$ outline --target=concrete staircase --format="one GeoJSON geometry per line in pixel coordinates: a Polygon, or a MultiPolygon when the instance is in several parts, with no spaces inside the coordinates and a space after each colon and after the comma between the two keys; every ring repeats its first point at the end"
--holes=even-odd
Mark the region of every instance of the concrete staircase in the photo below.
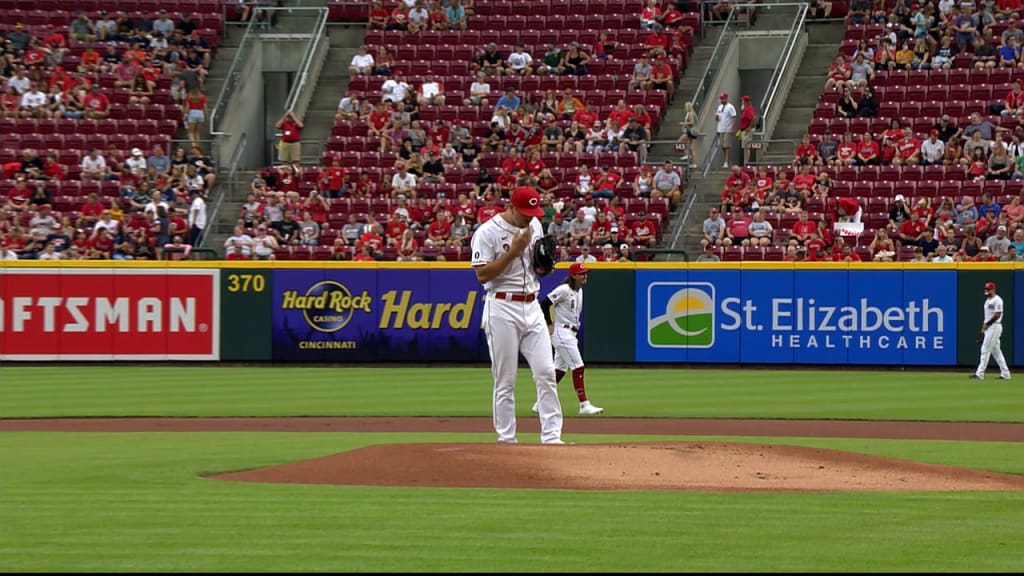
{"type": "MultiPolygon", "coordinates": [[[[783,105],[783,110],[772,138],[799,141],[806,132],[824,83],[827,70],[837,54],[844,30],[843,23],[808,24],[809,43],[795,79],[783,105]]],[[[703,221],[709,215],[709,208],[719,206],[721,192],[729,171],[716,167],[705,178],[694,173],[690,194],[698,194],[687,222],[676,224],[685,226],[672,248],[685,250],[691,260],[700,254],[703,221]]],[[[767,150],[764,157],[766,161],[787,164],[792,160],[794,145],[777,145],[767,150]]]]}
{"type": "Polygon", "coordinates": [[[792,161],[795,146],[806,132],[825,82],[828,69],[838,53],[845,26],[841,23],[808,24],[808,45],[778,121],[772,140],[790,140],[795,144],[776,144],[769,146],[763,158],[766,162],[787,164],[792,161]]]}
{"type": "Polygon", "coordinates": [[[224,241],[231,236],[234,226],[237,221],[241,208],[250,189],[251,180],[259,173],[256,171],[238,171],[235,184],[227,183],[221,189],[221,193],[226,195],[217,213],[216,218],[206,236],[205,247],[215,250],[222,255],[224,254],[224,241]]]}
{"type": "Polygon", "coordinates": [[[676,88],[675,97],[660,125],[659,131],[653,136],[652,140],[669,142],[653,144],[648,152],[648,163],[661,164],[666,160],[679,161],[679,155],[674,149],[674,143],[680,133],[679,123],[683,120],[685,102],[693,100],[723,29],[723,26],[709,26],[706,31],[705,36],[696,42],[687,65],[686,70],[676,88]]]}
{"type": "Polygon", "coordinates": [[[347,67],[365,39],[366,26],[330,25],[328,31],[330,46],[324,67],[316,86],[304,119],[303,140],[321,142],[315,151],[313,146],[303,148],[303,163],[319,163],[319,154],[331,133],[338,102],[348,89],[349,79],[347,67]]]}

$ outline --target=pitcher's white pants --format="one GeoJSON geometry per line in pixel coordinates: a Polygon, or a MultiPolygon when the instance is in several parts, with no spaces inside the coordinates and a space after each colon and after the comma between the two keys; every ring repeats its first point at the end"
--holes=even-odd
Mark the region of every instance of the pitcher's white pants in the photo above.
{"type": "Polygon", "coordinates": [[[516,423],[514,390],[518,365],[518,359],[520,352],[529,364],[536,387],[541,429],[541,442],[546,443],[560,440],[563,421],[561,407],[557,394],[550,336],[538,301],[522,302],[493,299],[489,296],[484,304],[482,323],[488,342],[494,386],[493,399],[493,419],[499,442],[516,442],[516,423]]]}
{"type": "Polygon", "coordinates": [[[976,373],[979,378],[983,377],[989,363],[990,356],[994,358],[1000,370],[1000,375],[1004,377],[1010,377],[1010,372],[1001,349],[1001,343],[1002,323],[994,323],[986,330],[983,342],[981,346],[981,352],[980,361],[976,373]]]}

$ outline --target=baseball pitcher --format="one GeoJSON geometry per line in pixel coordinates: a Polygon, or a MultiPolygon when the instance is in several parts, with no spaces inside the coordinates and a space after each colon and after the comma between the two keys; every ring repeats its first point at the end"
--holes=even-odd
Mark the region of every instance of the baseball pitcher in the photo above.
{"type": "Polygon", "coordinates": [[[537,275],[549,274],[553,266],[553,242],[544,236],[538,217],[543,216],[539,193],[532,187],[522,186],[514,189],[507,210],[482,224],[471,238],[472,262],[478,280],[486,290],[481,326],[487,337],[494,381],[493,402],[493,420],[499,443],[517,443],[514,389],[520,352],[528,362],[536,385],[541,427],[541,441],[545,444],[563,444],[561,437],[563,417],[557,393],[550,337],[537,297],[540,287],[537,275]]]}

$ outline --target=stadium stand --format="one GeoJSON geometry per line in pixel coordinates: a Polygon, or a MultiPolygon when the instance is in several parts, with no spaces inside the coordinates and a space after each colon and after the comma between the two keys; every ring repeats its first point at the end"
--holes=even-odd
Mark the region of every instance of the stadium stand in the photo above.
{"type": "MultiPolygon", "coordinates": [[[[0,159],[3,170],[1,185],[0,236],[5,258],[155,258],[176,235],[188,242],[187,208],[191,191],[203,197],[215,180],[211,159],[197,146],[170,146],[185,124],[188,102],[202,108],[204,78],[224,26],[221,0],[80,0],[71,5],[50,0],[30,2],[0,1],[4,59],[0,159]],[[167,210],[167,222],[152,220],[160,204],[167,210]]],[[[231,8],[228,17],[237,17],[236,8],[231,8]]]]}
{"type": "Polygon", "coordinates": [[[546,226],[577,228],[577,234],[560,233],[564,258],[619,259],[624,251],[657,243],[672,208],[667,196],[650,192],[648,173],[637,188],[645,146],[619,142],[618,129],[632,127],[631,116],[645,127],[645,141],[656,131],[700,28],[698,13],[673,10],[666,26],[645,25],[656,9],[660,20],[667,3],[636,0],[549,0],[501,1],[479,0],[468,4],[464,27],[458,15],[432,9],[419,14],[404,1],[357,6],[344,2],[330,2],[332,19],[369,21],[362,64],[353,60],[348,94],[339,94],[339,113],[319,167],[268,167],[254,185],[254,197],[242,213],[243,227],[225,244],[254,241],[264,256],[282,259],[469,259],[468,242],[474,226],[497,213],[514,185],[530,183],[545,192],[546,226]],[[660,86],[631,85],[635,63],[646,56],[666,78],[660,86]],[[471,99],[473,83],[486,83],[490,90],[471,99]],[[404,101],[408,114],[382,101],[386,98],[404,101]],[[580,134],[568,145],[566,133],[576,122],[580,134]],[[555,48],[566,53],[560,60],[552,55],[555,48]]]}
{"type": "Polygon", "coordinates": [[[1019,2],[979,4],[922,4],[889,1],[884,11],[865,1],[849,3],[845,39],[827,78],[806,137],[790,166],[734,169],[744,174],[723,190],[719,216],[709,216],[711,233],[701,242],[722,260],[923,261],[937,255],[940,261],[1019,261],[1024,253],[1024,208],[1020,207],[1024,183],[1024,126],[1020,123],[1024,94],[1018,83],[1024,79],[1020,56],[1019,2]],[[852,198],[861,212],[862,233],[834,238],[833,223],[852,219],[851,210],[839,211],[852,198]],[[817,240],[793,231],[802,211],[821,233],[817,240]],[[764,245],[748,228],[757,212],[768,224],[754,225],[771,239],[764,245]]]}

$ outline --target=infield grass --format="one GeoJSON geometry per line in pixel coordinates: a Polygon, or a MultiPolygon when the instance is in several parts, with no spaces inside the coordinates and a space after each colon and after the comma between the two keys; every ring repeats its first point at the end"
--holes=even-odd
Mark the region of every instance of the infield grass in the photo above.
{"type": "MultiPolygon", "coordinates": [[[[380,443],[491,441],[490,435],[425,434],[245,433],[147,433],[119,434],[1,433],[0,442],[5,464],[0,470],[0,507],[4,512],[0,553],[3,571],[476,571],[1016,571],[1021,565],[1020,536],[1024,499],[1016,493],[796,493],[604,492],[544,490],[430,489],[248,484],[205,479],[200,474],[278,464],[380,443]]],[[[970,450],[949,449],[956,443],[919,441],[754,439],[748,441],[823,446],[900,457],[925,454],[944,464],[973,465],[989,460],[1005,471],[1024,472],[1024,446],[1016,443],[970,443],[970,450]]],[[[630,440],[595,436],[592,441],[630,440]]]]}
{"type": "MultiPolygon", "coordinates": [[[[142,416],[489,416],[492,384],[489,368],[404,368],[214,367],[58,367],[0,367],[0,417],[142,416]]],[[[598,367],[587,370],[587,387],[590,397],[611,415],[626,417],[698,417],[974,421],[1012,422],[1024,419],[1024,377],[1006,382],[993,377],[980,382],[967,379],[967,373],[947,372],[678,369],[605,369],[598,367]]],[[[521,370],[517,385],[518,413],[526,415],[536,395],[527,370],[521,370]]],[[[563,406],[572,406],[575,399],[569,380],[558,386],[563,406]]]]}
{"type": "MultiPolygon", "coordinates": [[[[604,492],[545,490],[437,489],[250,484],[206,479],[203,474],[270,466],[382,443],[493,441],[493,434],[193,433],[104,433],[0,432],[0,571],[224,571],[241,572],[360,571],[553,572],[576,571],[972,571],[1017,571],[1024,565],[1024,494],[1016,492],[870,493],[718,493],[671,491],[604,492]]],[[[0,368],[0,417],[161,415],[190,416],[356,415],[361,416],[489,416],[491,374],[480,368],[136,367],[4,367],[0,368]]],[[[629,370],[595,368],[588,371],[588,392],[614,416],[808,418],[974,421],[1020,421],[1024,414],[1024,380],[975,382],[953,372],[869,372],[687,369],[629,370]]],[[[1024,474],[1024,443],[844,439],[704,437],[732,442],[786,443],[1024,474]]],[[[566,435],[574,442],[689,441],[696,437],[566,435]]],[[[525,415],[535,395],[524,371],[517,387],[519,413],[525,415]]],[[[564,407],[575,400],[565,381],[559,391],[564,407]]]]}

